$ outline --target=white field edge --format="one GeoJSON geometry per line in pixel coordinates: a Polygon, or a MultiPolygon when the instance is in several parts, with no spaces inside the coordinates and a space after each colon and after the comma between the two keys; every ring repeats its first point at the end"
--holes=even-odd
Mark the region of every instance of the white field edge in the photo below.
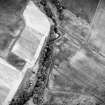
{"type": "MultiPolygon", "coordinates": [[[[27,70],[27,68],[29,68],[33,66],[36,62],[38,58],[44,43],[45,43],[45,41],[48,36],[49,31],[50,29],[50,25],[49,21],[48,21],[46,16],[41,12],[40,11],[39,9],[38,11],[38,7],[37,9],[36,6],[32,3],[34,2],[30,2],[28,6],[30,10],[30,7],[32,8],[31,9],[34,9],[32,11],[35,9],[35,11],[36,14],[33,16],[37,17],[39,17],[35,15],[37,15],[37,14],[36,12],[40,12],[41,13],[37,13],[40,14],[40,16],[41,16],[45,17],[43,18],[44,24],[44,26],[46,22],[46,25],[48,25],[43,27],[45,28],[46,27],[47,30],[44,29],[44,31],[42,30],[44,32],[42,32],[42,37],[39,45],[35,54],[34,59],[33,57],[34,61],[30,64],[28,62],[22,71],[21,73],[20,71],[19,78],[19,79],[15,81],[14,85],[15,86],[11,87],[11,91],[9,93],[7,97],[2,105],[9,105],[10,102],[14,96],[17,91],[17,90],[21,83],[27,70]],[[35,7],[36,8],[33,8],[31,7],[35,7]],[[47,23],[46,21],[47,19],[47,23]]],[[[38,31],[40,31],[36,29],[34,28],[37,27],[37,23],[35,27],[35,23],[33,26],[32,21],[32,20],[27,19],[29,20],[26,19],[26,25],[27,23],[29,27],[31,27],[36,30],[38,31]]],[[[34,15],[31,13],[31,14],[29,13],[29,15],[34,15]]],[[[41,26],[42,22],[42,20],[40,24],[41,26]]],[[[33,20],[36,21],[38,20],[33,20]]],[[[27,11],[29,12],[29,10],[27,11]]],[[[26,18],[28,17],[24,17],[26,18]]],[[[38,32],[40,33],[41,33],[41,32],[38,32]]],[[[41,31],[41,28],[40,30],[41,31]]]]}

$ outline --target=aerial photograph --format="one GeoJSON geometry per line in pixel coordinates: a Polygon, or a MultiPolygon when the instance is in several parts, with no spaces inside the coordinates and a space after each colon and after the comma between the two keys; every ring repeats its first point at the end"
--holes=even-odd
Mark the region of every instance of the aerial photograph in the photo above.
{"type": "Polygon", "coordinates": [[[0,0],[0,105],[105,105],[105,34],[105,0],[0,0]]]}

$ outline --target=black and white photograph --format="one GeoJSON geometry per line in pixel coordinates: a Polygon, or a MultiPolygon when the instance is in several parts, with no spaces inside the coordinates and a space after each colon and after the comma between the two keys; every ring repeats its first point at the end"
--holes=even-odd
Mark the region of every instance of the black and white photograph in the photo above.
{"type": "Polygon", "coordinates": [[[105,105],[105,0],[0,0],[0,105],[105,105]]]}

